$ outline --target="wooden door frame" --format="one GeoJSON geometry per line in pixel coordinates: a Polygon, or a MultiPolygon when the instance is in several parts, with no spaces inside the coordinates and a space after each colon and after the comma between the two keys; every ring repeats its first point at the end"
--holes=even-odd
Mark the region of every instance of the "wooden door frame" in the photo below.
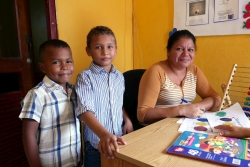
{"type": "MultiPolygon", "coordinates": [[[[13,73],[19,76],[18,81],[13,81],[18,83],[20,90],[16,90],[16,89],[6,92],[0,94],[0,126],[1,124],[0,133],[0,143],[1,151],[0,162],[0,166],[20,166],[24,167],[29,166],[23,147],[22,138],[22,121],[18,117],[20,113],[21,109],[20,103],[27,92],[30,88],[26,87],[26,85],[32,85],[31,87],[35,86],[33,82],[29,81],[33,79],[25,78],[25,74],[30,75],[35,80],[34,64],[30,64],[24,67],[24,64],[27,64],[27,58],[29,58],[29,54],[27,54],[29,49],[29,41],[25,34],[30,34],[32,40],[32,33],[30,25],[27,24],[31,22],[29,12],[29,0],[22,1],[18,0],[13,0],[15,8],[14,8],[17,21],[17,27],[21,27],[24,29],[24,26],[29,26],[21,31],[17,28],[18,41],[18,46],[24,50],[23,54],[20,50],[20,58],[12,58],[14,63],[8,63],[10,64],[5,63],[9,59],[2,59],[7,70],[1,70],[5,68],[1,63],[0,74],[13,73]],[[12,67],[19,62],[17,69],[12,67]],[[32,72],[31,74],[27,74],[27,71],[32,72]],[[4,149],[4,153],[2,152],[4,149]],[[24,20],[26,21],[19,21],[24,20]]],[[[58,37],[55,0],[42,0],[45,6],[46,16],[46,21],[47,33],[47,39],[57,39],[58,37]]],[[[30,55],[33,59],[34,54],[32,49],[32,54],[30,51],[30,55]]],[[[6,77],[2,77],[3,81],[6,80],[10,79],[6,77]]],[[[44,8],[42,13],[44,19],[44,8]]]]}
{"type": "Polygon", "coordinates": [[[45,0],[46,10],[46,16],[47,27],[48,39],[58,39],[58,33],[57,24],[56,13],[56,9],[55,0],[45,0]]]}

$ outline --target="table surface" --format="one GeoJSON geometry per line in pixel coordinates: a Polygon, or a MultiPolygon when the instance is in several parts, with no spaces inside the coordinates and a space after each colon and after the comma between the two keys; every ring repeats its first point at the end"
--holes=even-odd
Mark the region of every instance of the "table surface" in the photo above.
{"type": "Polygon", "coordinates": [[[120,151],[115,153],[115,158],[112,160],[108,160],[106,157],[102,156],[102,166],[114,166],[116,160],[122,161],[123,163],[119,162],[119,166],[132,166],[155,167],[164,167],[169,166],[173,167],[175,166],[210,167],[216,167],[224,165],[208,162],[203,160],[199,160],[180,156],[176,155],[167,154],[166,150],[177,138],[180,134],[178,131],[180,124],[176,123],[180,118],[167,118],[160,121],[128,134],[123,136],[123,138],[127,144],[119,146],[120,151]],[[127,161],[127,163],[131,165],[125,165],[127,161]]]}

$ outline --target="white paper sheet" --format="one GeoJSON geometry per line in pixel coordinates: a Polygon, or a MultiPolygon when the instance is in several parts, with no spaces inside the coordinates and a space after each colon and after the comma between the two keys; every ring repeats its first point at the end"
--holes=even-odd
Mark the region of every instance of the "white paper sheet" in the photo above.
{"type": "Polygon", "coordinates": [[[245,34],[250,34],[250,30],[246,28],[241,28],[244,26],[244,22],[246,22],[247,18],[243,18],[243,11],[246,11],[245,6],[248,4],[249,0],[224,0],[230,2],[228,6],[224,5],[223,10],[218,4],[224,3],[223,0],[205,0],[206,6],[202,5],[203,0],[174,0],[174,28],[178,30],[186,29],[190,31],[196,36],[226,35],[245,34]],[[200,1],[201,10],[205,9],[205,15],[204,12],[200,11],[195,4],[199,4],[200,1]],[[193,10],[194,7],[194,16],[189,15],[189,10],[192,14],[193,10]],[[219,18],[221,14],[222,14],[228,18],[223,17],[219,18]],[[193,4],[193,7],[191,6],[188,5],[193,4]],[[231,9],[230,5],[233,7],[231,9]]]}
{"type": "Polygon", "coordinates": [[[187,7],[186,14],[186,26],[191,26],[198,25],[207,24],[209,23],[208,8],[209,7],[208,2],[210,0],[197,0],[195,1],[191,0],[193,1],[188,1],[186,4],[186,9],[187,7]]]}
{"type": "Polygon", "coordinates": [[[182,124],[185,119],[184,117],[180,119],[175,123],[182,124]]]}
{"type": "Polygon", "coordinates": [[[239,103],[235,103],[235,104],[228,108],[220,111],[214,112],[208,112],[205,114],[211,127],[213,132],[221,132],[221,130],[215,129],[214,130],[214,126],[225,124],[226,125],[233,125],[237,126],[248,127],[250,128],[250,122],[248,118],[246,116],[239,103]]]}
{"type": "Polygon", "coordinates": [[[215,0],[215,5],[214,18],[214,22],[229,21],[233,20],[238,19],[239,15],[239,1],[237,0],[215,0]]]}
{"type": "Polygon", "coordinates": [[[207,119],[205,114],[204,114],[200,117],[202,118],[195,119],[189,118],[185,118],[179,128],[178,131],[182,132],[184,131],[188,131],[204,133],[211,133],[212,131],[212,130],[207,119]]]}

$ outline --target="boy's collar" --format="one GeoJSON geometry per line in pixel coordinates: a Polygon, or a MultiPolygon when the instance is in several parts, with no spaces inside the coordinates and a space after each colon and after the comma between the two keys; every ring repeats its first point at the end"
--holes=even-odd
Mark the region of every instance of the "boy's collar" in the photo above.
{"type": "MultiPolygon", "coordinates": [[[[107,71],[103,68],[97,65],[92,61],[89,68],[94,72],[97,73],[101,73],[99,72],[105,71],[105,72],[107,71]]],[[[112,63],[111,66],[111,71],[109,71],[115,73],[116,71],[116,69],[114,65],[112,63]]]]}
{"type": "MultiPolygon", "coordinates": [[[[53,91],[58,88],[63,90],[63,87],[50,79],[45,75],[43,79],[43,82],[46,88],[49,89],[51,90],[49,91],[53,91]]],[[[67,89],[68,87],[72,89],[74,86],[70,83],[68,82],[66,83],[67,89]]]]}

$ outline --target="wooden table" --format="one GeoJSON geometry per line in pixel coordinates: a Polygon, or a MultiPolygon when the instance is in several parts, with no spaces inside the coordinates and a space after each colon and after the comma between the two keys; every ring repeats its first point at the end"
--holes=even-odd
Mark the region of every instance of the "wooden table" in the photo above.
{"type": "Polygon", "coordinates": [[[137,166],[144,167],[168,167],[166,166],[172,167],[176,166],[193,167],[214,167],[223,166],[214,163],[183,157],[175,155],[167,154],[166,150],[174,141],[181,134],[177,131],[180,125],[175,122],[180,118],[167,118],[160,121],[128,134],[123,136],[124,140],[128,143],[125,145],[119,145],[120,152],[115,152],[115,158],[111,160],[103,156],[101,158],[102,167],[139,167],[137,166]]]}

